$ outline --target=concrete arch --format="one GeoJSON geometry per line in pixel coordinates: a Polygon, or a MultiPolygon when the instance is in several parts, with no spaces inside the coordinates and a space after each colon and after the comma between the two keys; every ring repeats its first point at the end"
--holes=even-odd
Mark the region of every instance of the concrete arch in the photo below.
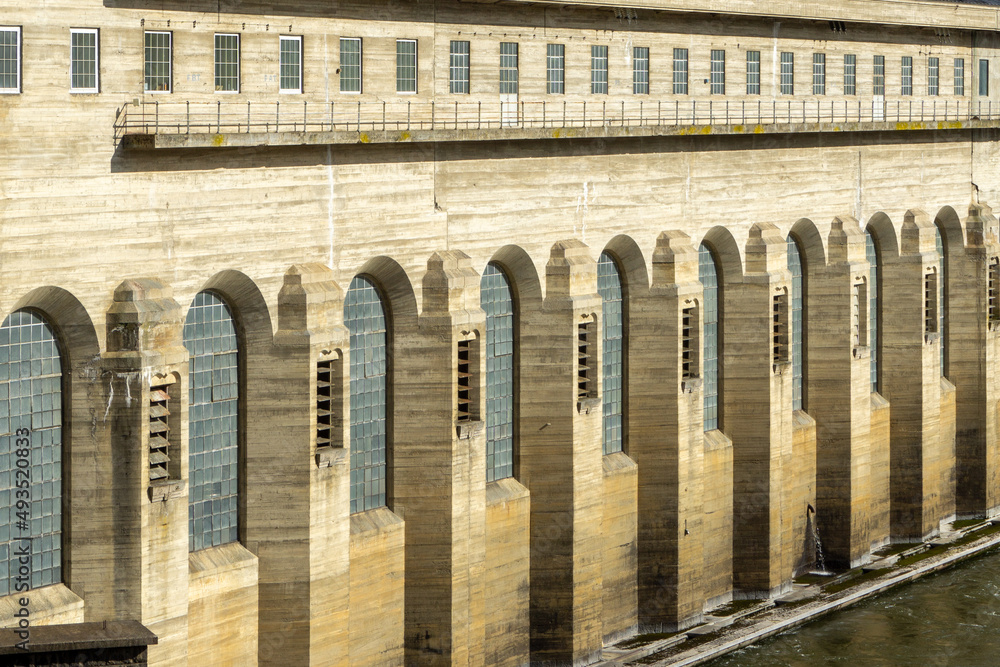
{"type": "Polygon", "coordinates": [[[625,293],[627,299],[649,290],[649,273],[646,261],[638,244],[630,237],[626,235],[618,235],[609,241],[602,252],[607,252],[616,260],[625,293]]]}
{"type": "MultiPolygon", "coordinates": [[[[418,312],[417,303],[412,281],[400,264],[390,257],[378,256],[367,261],[355,275],[364,276],[372,280],[380,292],[393,330],[415,328],[418,312]]],[[[392,345],[392,333],[390,333],[390,345],[392,345]]]]}
{"type": "Polygon", "coordinates": [[[883,212],[878,212],[871,217],[866,225],[865,229],[871,233],[875,241],[876,247],[879,252],[881,261],[894,257],[899,256],[899,243],[894,225],[889,217],[883,212]]]}
{"type": "Polygon", "coordinates": [[[524,308],[541,309],[543,294],[540,281],[534,264],[527,252],[518,246],[512,245],[507,245],[498,250],[493,256],[489,262],[497,265],[504,271],[510,283],[515,302],[515,312],[520,313],[524,308]]]}
{"type": "Polygon", "coordinates": [[[950,255],[964,250],[966,244],[964,227],[959,216],[953,207],[949,206],[943,206],[935,216],[934,223],[941,231],[946,251],[950,255]]]}
{"type": "Polygon", "coordinates": [[[826,251],[823,237],[813,221],[806,218],[802,218],[792,225],[789,234],[796,240],[805,264],[805,271],[808,273],[826,265],[826,251]]]}
{"type": "Polygon", "coordinates": [[[743,279],[743,266],[739,246],[736,242],[730,230],[723,226],[715,226],[707,232],[702,241],[713,251],[721,276],[720,275],[722,285],[741,283],[743,279]]]}
{"type": "MultiPolygon", "coordinates": [[[[199,291],[209,290],[219,294],[232,310],[237,329],[243,339],[241,343],[245,345],[247,354],[253,353],[259,344],[270,344],[273,332],[270,314],[266,301],[256,283],[244,273],[234,270],[225,270],[216,274],[207,281],[199,291]]],[[[186,322],[187,313],[194,296],[184,307],[184,318],[186,322]]]]}
{"type": "Polygon", "coordinates": [[[82,360],[91,363],[100,355],[100,345],[92,319],[83,304],[71,293],[54,285],[34,289],[16,302],[10,313],[19,310],[32,310],[42,315],[52,328],[60,344],[62,353],[70,358],[70,367],[74,367],[82,360]]]}

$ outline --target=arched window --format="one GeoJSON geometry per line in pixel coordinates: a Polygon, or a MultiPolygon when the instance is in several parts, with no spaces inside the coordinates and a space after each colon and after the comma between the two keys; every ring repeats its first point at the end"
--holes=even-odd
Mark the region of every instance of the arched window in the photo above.
{"type": "Polygon", "coordinates": [[[603,426],[603,454],[609,454],[623,451],[624,431],[624,394],[626,341],[624,304],[621,277],[616,261],[609,253],[605,252],[600,256],[597,269],[598,290],[602,299],[602,322],[603,426]]]}
{"type": "Polygon", "coordinates": [[[869,304],[869,326],[870,376],[871,392],[878,392],[880,388],[880,339],[879,264],[879,252],[874,236],[870,228],[866,230],[866,255],[870,267],[868,284],[869,304]]]}
{"type": "Polygon", "coordinates": [[[238,541],[239,493],[239,341],[231,310],[221,296],[205,290],[196,295],[188,311],[183,331],[183,343],[189,354],[189,417],[188,421],[189,469],[189,550],[194,551],[238,541]]]}
{"type": "Polygon", "coordinates": [[[376,285],[364,276],[357,276],[352,280],[346,296],[344,321],[350,332],[350,498],[351,512],[356,513],[386,506],[388,481],[388,436],[387,421],[389,360],[388,355],[388,321],[382,297],[376,285]]]}
{"type": "Polygon", "coordinates": [[[791,344],[792,384],[792,410],[803,410],[805,403],[804,368],[805,363],[804,313],[805,286],[802,257],[797,239],[790,234],[787,238],[787,263],[791,278],[790,326],[791,344]]]}
{"type": "Polygon", "coordinates": [[[713,252],[706,244],[702,243],[699,250],[699,278],[703,287],[703,345],[702,364],[704,411],[704,430],[708,431],[720,428],[720,403],[721,395],[719,377],[719,355],[721,344],[721,338],[719,310],[719,289],[720,283],[717,268],[718,264],[713,252]]]}
{"type": "Polygon", "coordinates": [[[942,376],[946,376],[947,348],[947,323],[946,316],[948,305],[946,298],[946,283],[948,279],[948,269],[946,247],[940,226],[935,224],[936,246],[939,262],[940,271],[938,279],[938,329],[940,349],[940,372],[942,376]]]}
{"type": "Polygon", "coordinates": [[[514,333],[515,329],[514,304],[509,281],[503,270],[493,264],[488,264],[481,280],[481,305],[486,315],[486,473],[488,482],[514,476],[514,436],[515,414],[514,376],[515,358],[514,333]]]}
{"type": "Polygon", "coordinates": [[[32,589],[61,582],[62,474],[62,366],[59,346],[50,327],[40,315],[24,310],[11,313],[0,326],[0,434],[0,521],[0,597],[18,592],[17,585],[29,582],[32,589]],[[27,569],[27,581],[19,561],[25,538],[30,539],[30,563],[27,569]]]}

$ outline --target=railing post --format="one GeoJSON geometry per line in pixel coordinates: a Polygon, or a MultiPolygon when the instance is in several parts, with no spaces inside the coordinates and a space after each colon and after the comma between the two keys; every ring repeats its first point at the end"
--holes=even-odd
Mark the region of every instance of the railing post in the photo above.
{"type": "Polygon", "coordinates": [[[361,104],[360,99],[357,103],[357,113],[356,117],[357,129],[360,133],[361,108],[361,104]]]}
{"type": "Polygon", "coordinates": [[[543,115],[542,122],[542,126],[544,129],[547,125],[546,116],[546,103],[543,99],[542,106],[543,115]]]}
{"type": "Polygon", "coordinates": [[[714,123],[714,117],[713,102],[711,99],[709,102],[709,125],[713,125],[714,123]]]}
{"type": "Polygon", "coordinates": [[[329,113],[330,131],[333,132],[334,130],[334,102],[331,102],[330,105],[330,115],[329,113]]]}
{"type": "Polygon", "coordinates": [[[303,100],[303,132],[307,132],[307,101],[303,100]]]}
{"type": "Polygon", "coordinates": [[[386,103],[383,99],[382,108],[382,130],[383,132],[387,131],[386,124],[386,103]]]}
{"type": "Polygon", "coordinates": [[[692,119],[691,124],[695,126],[696,122],[697,114],[696,101],[692,100],[692,119]]]}
{"type": "Polygon", "coordinates": [[[606,101],[602,101],[602,126],[606,126],[606,101]]]}
{"type": "Polygon", "coordinates": [[[481,129],[481,107],[482,103],[483,102],[479,101],[477,107],[478,105],[477,116],[477,129],[481,129]]]}
{"type": "Polygon", "coordinates": [[[433,130],[435,126],[435,101],[431,100],[431,116],[430,129],[433,130]]]}
{"type": "Polygon", "coordinates": [[[407,100],[407,131],[411,131],[411,102],[407,100]]]}
{"type": "Polygon", "coordinates": [[[249,99],[247,102],[247,133],[250,133],[251,119],[251,103],[249,99]]]}
{"type": "Polygon", "coordinates": [[[517,125],[523,128],[526,127],[526,119],[524,109],[524,101],[522,100],[520,104],[520,114],[517,120],[518,121],[517,125]]]}
{"type": "Polygon", "coordinates": [[[644,125],[643,116],[643,100],[640,100],[640,110],[639,121],[639,125],[642,126],[644,125]]]}
{"type": "Polygon", "coordinates": [[[621,117],[622,115],[622,121],[621,126],[624,127],[625,125],[625,103],[623,99],[622,101],[622,112],[621,117]]]}
{"type": "Polygon", "coordinates": [[[276,132],[280,131],[279,130],[280,124],[280,101],[276,101],[276,132]]]}
{"type": "Polygon", "coordinates": [[[584,100],[583,103],[583,120],[582,118],[583,127],[587,127],[586,120],[586,100],[584,100]]]}
{"type": "Polygon", "coordinates": [[[186,133],[190,135],[190,101],[186,101],[186,117],[187,129],[186,133]]]}
{"type": "Polygon", "coordinates": [[[221,99],[217,103],[217,134],[221,132],[221,99]]]}
{"type": "Polygon", "coordinates": [[[158,115],[159,117],[159,102],[158,99],[155,103],[155,110],[154,133],[158,134],[159,132],[158,115]]]}
{"type": "Polygon", "coordinates": [[[455,105],[454,122],[456,131],[458,128],[458,103],[456,100],[455,105]]]}
{"type": "Polygon", "coordinates": [[[563,117],[562,126],[566,128],[567,114],[567,104],[565,100],[564,99],[563,106],[563,117]]]}

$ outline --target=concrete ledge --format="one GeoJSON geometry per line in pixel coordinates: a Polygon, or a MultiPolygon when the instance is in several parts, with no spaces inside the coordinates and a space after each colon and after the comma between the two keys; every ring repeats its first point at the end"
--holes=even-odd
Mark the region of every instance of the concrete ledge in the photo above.
{"type": "Polygon", "coordinates": [[[0,627],[17,627],[18,621],[14,614],[20,609],[20,598],[29,599],[28,607],[32,631],[42,623],[55,624],[72,624],[84,621],[84,601],[66,586],[60,583],[10,595],[0,598],[0,627]]]}
{"type": "MultiPolygon", "coordinates": [[[[39,626],[30,628],[29,653],[69,651],[79,651],[91,649],[129,647],[144,647],[158,643],[158,638],[138,621],[105,621],[59,625],[39,626]]],[[[0,655],[19,654],[26,655],[25,651],[14,646],[21,641],[14,629],[0,629],[0,655]]]]}
{"type": "Polygon", "coordinates": [[[210,133],[174,134],[170,133],[126,134],[121,138],[121,147],[127,150],[144,150],[202,148],[238,148],[280,146],[419,143],[439,142],[548,140],[747,135],[767,135],[801,133],[897,132],[993,129],[1000,127],[1000,120],[953,120],[918,122],[797,122],[758,124],[656,125],[566,127],[493,128],[485,129],[448,129],[296,131],[234,133],[210,133]]]}

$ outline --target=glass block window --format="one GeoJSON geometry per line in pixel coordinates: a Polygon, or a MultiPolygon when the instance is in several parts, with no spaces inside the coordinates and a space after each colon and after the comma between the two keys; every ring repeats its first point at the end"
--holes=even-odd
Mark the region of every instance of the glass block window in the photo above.
{"type": "Polygon", "coordinates": [[[518,44],[509,42],[501,42],[500,45],[499,91],[501,95],[518,95],[518,44]]]}
{"type": "Polygon", "coordinates": [[[6,27],[0,27],[0,93],[20,93],[21,58],[20,28],[6,27]]]}
{"type": "Polygon", "coordinates": [[[149,92],[170,92],[172,84],[172,32],[144,32],[144,91],[149,92]]]}
{"type": "Polygon", "coordinates": [[[813,77],[812,81],[813,87],[813,95],[826,95],[826,58],[824,53],[813,53],[813,77]]]}
{"type": "Polygon", "coordinates": [[[236,541],[238,537],[238,508],[239,370],[239,344],[232,312],[224,300],[213,292],[204,291],[196,295],[188,311],[183,331],[183,343],[189,354],[189,436],[189,551],[195,551],[236,541]]]}
{"type": "Polygon", "coordinates": [[[790,329],[791,341],[792,387],[792,410],[804,410],[804,367],[805,355],[803,318],[804,314],[805,283],[804,278],[802,256],[798,242],[793,236],[789,235],[787,239],[787,263],[791,278],[790,329]]]}
{"type": "Polygon", "coordinates": [[[510,284],[505,273],[496,265],[488,264],[481,280],[481,305],[486,315],[486,473],[488,482],[514,476],[513,462],[515,411],[514,376],[515,358],[514,339],[515,327],[514,306],[510,284]]]}
{"type": "Polygon", "coordinates": [[[884,56],[876,55],[873,60],[873,95],[878,96],[885,96],[885,60],[884,56]]]}
{"type": "Polygon", "coordinates": [[[302,93],[302,36],[287,36],[281,35],[279,39],[279,91],[286,93],[302,93]]]}
{"type": "Polygon", "coordinates": [[[724,95],[725,93],[725,50],[712,50],[710,56],[711,59],[710,64],[710,93],[724,95]]]}
{"type": "Polygon", "coordinates": [[[781,65],[780,76],[780,90],[782,95],[794,95],[794,54],[791,52],[782,52],[780,58],[781,65]]]}
{"type": "Polygon", "coordinates": [[[561,44],[547,44],[546,73],[547,93],[552,94],[564,94],[565,90],[564,86],[565,72],[565,47],[561,44]]]}
{"type": "Polygon", "coordinates": [[[913,94],[913,88],[912,84],[913,78],[913,61],[912,57],[902,57],[901,72],[901,95],[905,96],[909,96],[913,94]]]}
{"type": "Polygon", "coordinates": [[[748,95],[758,95],[761,93],[760,80],[760,51],[747,51],[746,58],[746,87],[748,95]]]}
{"type": "Polygon", "coordinates": [[[86,93],[98,93],[98,31],[94,29],[71,29],[70,87],[73,92],[86,93]]]}
{"type": "Polygon", "coordinates": [[[928,96],[935,96],[939,95],[939,73],[940,69],[939,64],[939,58],[935,57],[930,57],[928,60],[928,96]]]}
{"type": "Polygon", "coordinates": [[[688,49],[675,48],[673,51],[673,94],[688,95],[688,49]]]}
{"type": "Polygon", "coordinates": [[[449,71],[449,91],[454,94],[470,94],[470,41],[453,41],[450,44],[449,71]]]}
{"type": "Polygon", "coordinates": [[[396,45],[396,90],[400,93],[417,93],[417,40],[397,40],[396,45]]]}
{"type": "Polygon", "coordinates": [[[948,279],[948,266],[945,242],[940,227],[936,225],[936,247],[939,263],[939,277],[937,281],[937,302],[938,306],[937,310],[938,322],[937,330],[939,334],[940,354],[940,372],[942,376],[946,376],[947,349],[947,323],[946,319],[948,307],[946,299],[946,283],[948,279]]]}
{"type": "Polygon", "coordinates": [[[591,92],[594,94],[608,94],[608,48],[606,45],[602,46],[594,45],[591,49],[591,92]]]}
{"type": "Polygon", "coordinates": [[[388,438],[387,434],[388,378],[390,370],[388,354],[388,322],[381,294],[373,282],[361,275],[352,280],[346,297],[344,321],[350,332],[350,498],[351,512],[356,513],[386,506],[388,473],[387,462],[388,438]]]}
{"type": "Polygon", "coordinates": [[[964,77],[965,69],[964,58],[954,58],[954,95],[959,96],[964,96],[965,92],[964,77]]]}
{"type": "Polygon", "coordinates": [[[215,92],[228,92],[235,93],[239,92],[240,82],[240,47],[238,34],[216,34],[214,39],[215,45],[215,92]]]}
{"type": "Polygon", "coordinates": [[[978,94],[985,97],[989,95],[989,61],[986,59],[979,59],[978,94]]]}
{"type": "Polygon", "coordinates": [[[716,260],[712,251],[706,244],[702,243],[699,249],[699,279],[703,287],[703,341],[702,364],[704,412],[704,430],[708,431],[720,428],[720,406],[719,357],[721,338],[719,310],[719,280],[716,260]]]}
{"type": "Polygon", "coordinates": [[[650,94],[649,84],[650,80],[649,75],[649,47],[633,47],[633,94],[650,94]]]}
{"type": "Polygon", "coordinates": [[[844,57],[844,95],[856,95],[856,55],[847,53],[844,57]]]}
{"type": "Polygon", "coordinates": [[[340,38],[340,92],[358,93],[362,92],[362,43],[360,38],[340,38]]]}
{"type": "Polygon", "coordinates": [[[609,253],[602,253],[598,263],[598,291],[602,299],[602,325],[603,429],[603,454],[609,454],[623,451],[624,429],[624,395],[626,340],[625,331],[625,307],[621,278],[617,263],[609,253]]]}
{"type": "Polygon", "coordinates": [[[52,330],[40,315],[29,311],[16,311],[8,316],[0,327],[0,596],[16,593],[16,584],[29,583],[31,589],[61,582],[62,472],[62,370],[60,350],[52,330]],[[30,539],[30,555],[29,580],[20,579],[18,550],[22,548],[22,539],[30,539]]]}
{"type": "Polygon", "coordinates": [[[875,239],[870,229],[866,229],[866,254],[870,269],[868,285],[869,307],[869,324],[870,374],[871,392],[880,391],[879,372],[880,351],[879,347],[880,323],[879,314],[880,310],[879,295],[879,255],[875,239]]]}

